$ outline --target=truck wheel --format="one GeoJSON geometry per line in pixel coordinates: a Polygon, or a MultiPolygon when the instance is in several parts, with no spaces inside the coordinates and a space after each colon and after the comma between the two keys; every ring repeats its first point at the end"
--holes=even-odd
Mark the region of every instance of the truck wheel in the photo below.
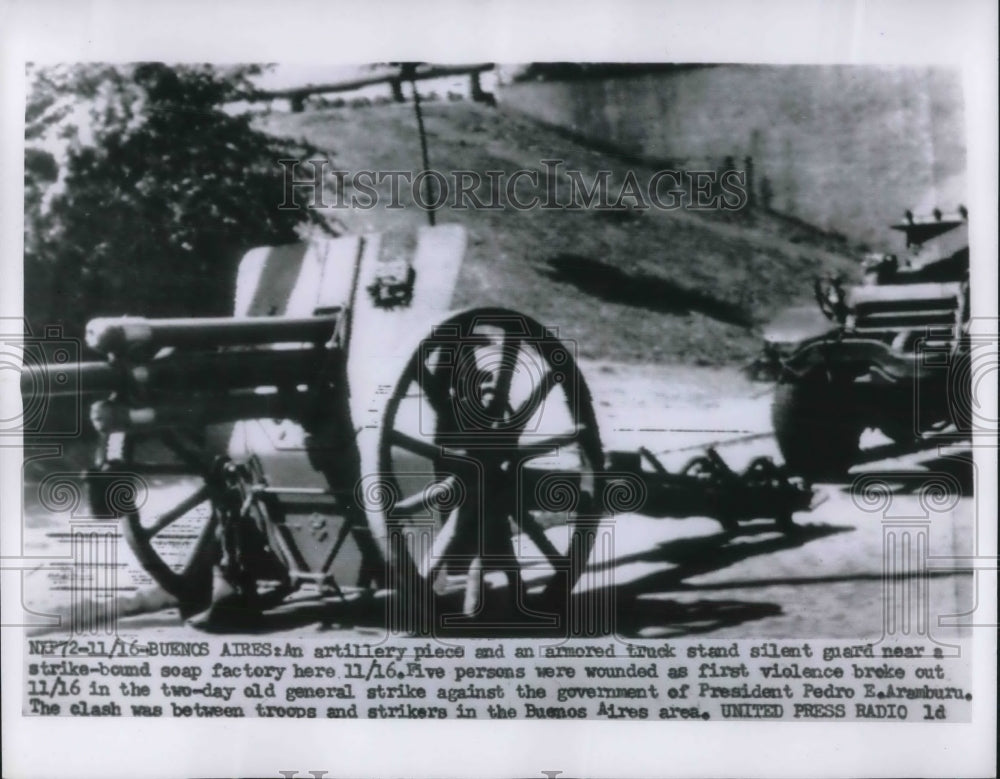
{"type": "Polygon", "coordinates": [[[812,481],[821,480],[840,479],[846,474],[858,452],[860,435],[863,428],[857,404],[849,384],[837,384],[821,378],[779,383],[776,388],[772,408],[772,422],[777,442],[789,470],[812,481]]]}

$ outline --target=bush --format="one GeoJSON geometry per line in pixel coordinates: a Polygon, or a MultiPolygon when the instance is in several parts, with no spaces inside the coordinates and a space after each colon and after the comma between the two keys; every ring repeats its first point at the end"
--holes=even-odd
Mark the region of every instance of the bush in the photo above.
{"type": "Polygon", "coordinates": [[[261,70],[253,66],[229,67],[146,63],[120,66],[92,65],[32,69],[26,120],[25,198],[25,314],[34,333],[48,323],[62,324],[67,335],[79,336],[86,321],[95,316],[128,314],[150,316],[224,315],[231,312],[236,263],[249,247],[294,241],[303,228],[326,226],[321,217],[309,210],[281,210],[283,175],[277,159],[315,155],[308,145],[266,135],[253,127],[251,114],[226,109],[252,88],[248,79],[261,70]]]}

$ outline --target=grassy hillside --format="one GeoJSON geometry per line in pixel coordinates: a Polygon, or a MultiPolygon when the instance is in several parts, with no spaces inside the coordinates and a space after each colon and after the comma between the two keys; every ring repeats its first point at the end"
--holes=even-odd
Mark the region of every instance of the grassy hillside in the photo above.
{"type": "MultiPolygon", "coordinates": [[[[748,360],[759,348],[759,326],[782,306],[809,300],[812,276],[826,270],[854,270],[844,239],[762,212],[555,210],[441,210],[438,221],[464,223],[472,239],[459,282],[457,305],[500,304],[528,312],[577,342],[581,357],[639,362],[662,361],[720,365],[748,360]]],[[[605,153],[590,150],[533,123],[477,104],[432,102],[425,105],[431,166],[438,170],[495,170],[542,169],[541,159],[559,158],[589,181],[598,170],[612,170],[610,190],[616,194],[629,168],[643,184],[654,172],[605,153]]],[[[272,114],[259,120],[268,131],[303,138],[329,153],[337,170],[419,170],[420,151],[412,105],[392,105],[311,110],[301,114],[272,114]]],[[[415,207],[388,210],[389,182],[383,182],[380,206],[370,210],[330,210],[352,230],[379,230],[426,223],[426,213],[415,207]]],[[[405,207],[413,204],[405,185],[400,200],[405,207]]],[[[520,198],[529,197],[530,185],[518,188],[520,198]]]]}

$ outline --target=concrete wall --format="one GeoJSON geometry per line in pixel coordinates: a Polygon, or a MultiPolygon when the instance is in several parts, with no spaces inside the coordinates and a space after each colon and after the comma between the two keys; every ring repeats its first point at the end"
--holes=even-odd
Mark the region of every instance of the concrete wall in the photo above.
{"type": "Polygon", "coordinates": [[[943,69],[855,66],[747,66],[723,65],[631,76],[594,78],[569,81],[536,81],[504,85],[497,91],[500,104],[595,141],[614,144],[625,152],[655,161],[753,156],[758,194],[765,179],[773,192],[772,207],[877,247],[893,241],[885,225],[899,219],[905,209],[955,208],[964,198],[965,145],[961,81],[957,72],[943,69]]]}

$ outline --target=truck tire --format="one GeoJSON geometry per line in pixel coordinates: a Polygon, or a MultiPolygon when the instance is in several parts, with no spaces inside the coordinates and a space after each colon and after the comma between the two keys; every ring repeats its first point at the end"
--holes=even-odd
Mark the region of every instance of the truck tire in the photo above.
{"type": "Polygon", "coordinates": [[[844,477],[858,454],[860,435],[863,429],[856,398],[849,384],[836,384],[822,378],[794,381],[783,381],[777,385],[772,405],[772,423],[777,443],[789,470],[811,481],[838,480],[844,477]]]}

